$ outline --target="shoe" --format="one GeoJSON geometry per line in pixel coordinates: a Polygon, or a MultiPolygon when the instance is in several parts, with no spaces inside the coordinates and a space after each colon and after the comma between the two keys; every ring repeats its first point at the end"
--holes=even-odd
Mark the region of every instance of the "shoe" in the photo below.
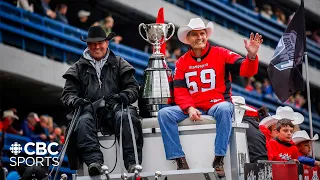
{"type": "Polygon", "coordinates": [[[222,178],[225,177],[224,166],[223,168],[224,162],[223,163],[224,156],[215,156],[214,160],[212,164],[212,166],[215,170],[216,174],[220,177],[218,178],[222,178]]]}
{"type": "Polygon", "coordinates": [[[134,173],[135,171],[135,166],[137,165],[133,164],[130,164],[132,165],[128,165],[127,172],[130,173],[134,173]]]}
{"type": "Polygon", "coordinates": [[[187,162],[185,158],[186,157],[183,157],[179,158],[175,159],[175,160],[177,164],[177,170],[189,169],[189,167],[187,162]]]}
{"type": "Polygon", "coordinates": [[[98,163],[91,163],[88,167],[89,175],[92,176],[97,176],[101,174],[101,170],[102,164],[98,163]]]}

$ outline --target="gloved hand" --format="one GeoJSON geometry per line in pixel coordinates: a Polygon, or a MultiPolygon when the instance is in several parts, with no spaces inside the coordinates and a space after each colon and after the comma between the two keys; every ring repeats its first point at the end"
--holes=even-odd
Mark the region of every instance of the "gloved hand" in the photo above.
{"type": "Polygon", "coordinates": [[[85,106],[89,104],[90,102],[83,98],[78,98],[76,99],[75,99],[73,103],[73,107],[78,108],[80,106],[84,107],[85,106]]]}
{"type": "Polygon", "coordinates": [[[124,93],[118,93],[120,94],[116,94],[115,93],[114,98],[119,104],[119,105],[123,104],[124,107],[128,106],[130,102],[129,103],[129,99],[128,96],[124,93]]]}
{"type": "Polygon", "coordinates": [[[117,104],[119,103],[115,100],[114,95],[116,94],[111,93],[113,94],[110,94],[106,97],[104,97],[105,103],[105,107],[110,110],[113,110],[116,104],[117,104]]]}

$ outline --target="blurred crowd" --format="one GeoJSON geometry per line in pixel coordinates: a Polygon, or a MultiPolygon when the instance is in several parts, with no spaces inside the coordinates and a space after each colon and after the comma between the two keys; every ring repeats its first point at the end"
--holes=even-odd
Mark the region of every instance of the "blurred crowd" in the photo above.
{"type": "MultiPolygon", "coordinates": [[[[56,5],[54,10],[50,8],[49,4],[51,0],[14,0],[13,4],[30,12],[34,12],[48,17],[55,20],[60,21],[66,24],[69,24],[68,18],[66,16],[68,10],[68,6],[65,4],[61,3],[56,5]]],[[[77,22],[73,23],[77,27],[84,30],[88,30],[91,26],[96,25],[100,25],[105,31],[107,35],[111,32],[114,25],[114,20],[111,14],[106,16],[102,19],[97,19],[92,25],[88,20],[91,14],[92,13],[86,10],[79,10],[77,14],[78,20],[77,22]]],[[[123,39],[122,38],[121,36],[117,36],[113,39],[115,43],[121,43],[119,42],[123,39]]]]}
{"type": "MultiPolygon", "coordinates": [[[[246,79],[245,90],[252,93],[256,95],[262,95],[277,99],[276,95],[273,90],[271,85],[269,79],[266,78],[261,82],[257,80],[253,77],[246,79]]],[[[301,92],[297,92],[288,99],[285,103],[286,104],[292,107],[299,108],[297,109],[303,108],[307,108],[306,106],[306,102],[307,102],[306,98],[301,92]]],[[[315,98],[311,100],[312,112],[317,114],[320,115],[320,102],[317,102],[315,98]]]]}
{"type": "MultiPolygon", "coordinates": [[[[273,5],[267,4],[262,4],[261,6],[257,6],[256,4],[256,0],[223,0],[226,2],[238,3],[255,12],[266,18],[272,19],[283,25],[288,25],[291,21],[294,15],[294,11],[286,14],[281,8],[272,6],[273,5]]],[[[307,26],[307,30],[306,35],[311,39],[317,43],[320,44],[320,27],[314,27],[308,28],[307,26]]]]}
{"type": "Polygon", "coordinates": [[[31,112],[23,119],[19,118],[17,114],[17,110],[14,108],[12,108],[7,110],[3,111],[2,117],[0,119],[0,132],[5,132],[18,135],[29,137],[34,142],[40,141],[49,142],[56,142],[61,145],[64,144],[66,127],[64,126],[59,127],[53,120],[52,116],[46,115],[42,115],[39,117],[37,113],[31,112]]]}

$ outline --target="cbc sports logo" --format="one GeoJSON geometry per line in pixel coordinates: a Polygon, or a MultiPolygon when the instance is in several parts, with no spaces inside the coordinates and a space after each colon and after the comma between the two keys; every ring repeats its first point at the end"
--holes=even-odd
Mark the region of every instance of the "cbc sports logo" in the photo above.
{"type": "Polygon", "coordinates": [[[23,164],[27,165],[28,166],[32,166],[35,164],[39,164],[43,166],[50,166],[50,164],[54,166],[58,166],[59,164],[58,159],[59,158],[55,156],[60,152],[54,150],[53,152],[52,150],[54,145],[57,149],[59,145],[58,143],[54,142],[47,144],[43,142],[38,142],[34,143],[34,142],[27,142],[23,148],[18,142],[14,142],[9,148],[14,157],[10,157],[10,166],[19,166],[23,164]],[[23,150],[24,152],[28,157],[18,156],[23,150]],[[35,147],[32,150],[28,147],[35,147]],[[50,156],[47,156],[48,153],[50,156]],[[50,157],[54,156],[56,157],[50,157]],[[38,157],[33,157],[36,156],[38,157]]]}

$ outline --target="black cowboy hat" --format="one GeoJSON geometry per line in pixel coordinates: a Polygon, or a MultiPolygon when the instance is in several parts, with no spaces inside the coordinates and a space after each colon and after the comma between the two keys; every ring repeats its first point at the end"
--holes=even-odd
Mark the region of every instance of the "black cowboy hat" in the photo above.
{"type": "Polygon", "coordinates": [[[109,34],[107,37],[105,31],[99,26],[94,26],[90,27],[90,28],[88,32],[88,35],[86,39],[84,39],[82,35],[79,39],[85,42],[97,42],[101,41],[108,40],[108,41],[115,37],[117,35],[113,32],[109,33],[109,34]]]}

